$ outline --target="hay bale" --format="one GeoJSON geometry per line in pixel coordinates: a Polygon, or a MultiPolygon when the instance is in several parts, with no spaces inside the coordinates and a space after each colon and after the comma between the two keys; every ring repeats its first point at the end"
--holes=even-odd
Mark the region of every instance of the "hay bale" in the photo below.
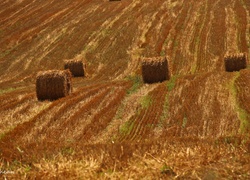
{"type": "Polygon", "coordinates": [[[69,69],[73,76],[77,77],[84,76],[85,76],[85,72],[86,68],[82,60],[76,60],[72,59],[74,60],[65,60],[64,69],[66,69],[64,70],[69,69]]]}
{"type": "Polygon", "coordinates": [[[169,79],[170,78],[169,71],[168,62],[166,58],[167,57],[154,57],[150,58],[143,58],[142,61],[142,73],[143,81],[146,83],[152,83],[161,82],[169,79]]]}
{"type": "Polygon", "coordinates": [[[227,54],[224,56],[224,60],[225,70],[229,72],[238,71],[242,69],[245,69],[247,65],[247,57],[246,53],[240,53],[236,54],[227,54]]]}
{"type": "Polygon", "coordinates": [[[72,90],[71,81],[71,72],[68,70],[50,70],[48,71],[44,71],[40,72],[37,74],[36,83],[36,92],[38,100],[55,100],[59,98],[64,97],[70,94],[72,90]]]}

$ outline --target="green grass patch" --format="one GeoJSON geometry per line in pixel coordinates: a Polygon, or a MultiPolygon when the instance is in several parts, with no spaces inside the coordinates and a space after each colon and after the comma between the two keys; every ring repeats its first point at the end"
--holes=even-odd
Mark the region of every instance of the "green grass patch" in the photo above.
{"type": "Polygon", "coordinates": [[[6,51],[2,51],[0,54],[0,58],[7,56],[9,53],[10,55],[11,50],[4,50],[6,51]]]}
{"type": "Polygon", "coordinates": [[[125,135],[130,134],[130,133],[132,130],[134,126],[134,121],[130,120],[126,122],[119,128],[119,133],[124,136],[125,135]]]}
{"type": "Polygon", "coordinates": [[[172,76],[168,82],[167,80],[167,87],[168,91],[172,91],[174,89],[176,81],[178,77],[179,76],[172,76]]]}
{"type": "Polygon", "coordinates": [[[147,95],[145,96],[144,96],[140,99],[140,103],[143,109],[147,109],[152,103],[153,101],[151,96],[147,95]]]}
{"type": "Polygon", "coordinates": [[[166,57],[166,54],[164,50],[163,49],[160,53],[160,56],[164,57],[165,55],[166,57]]]}
{"type": "Polygon", "coordinates": [[[196,64],[192,66],[191,69],[191,74],[194,74],[195,73],[197,68],[197,64],[196,64]]]}
{"type": "Polygon", "coordinates": [[[247,133],[250,128],[249,117],[250,117],[248,113],[243,109],[238,107],[239,116],[241,121],[240,126],[240,132],[245,133],[247,133]]]}
{"type": "Polygon", "coordinates": [[[17,89],[18,88],[9,88],[7,89],[0,89],[0,95],[6,93],[11,92],[17,89]]]}
{"type": "Polygon", "coordinates": [[[182,128],[185,128],[187,124],[187,118],[186,115],[183,119],[182,126],[182,128]]]}
{"type": "Polygon", "coordinates": [[[106,28],[108,29],[104,29],[102,32],[103,36],[111,35],[112,31],[110,28],[106,28]]]}
{"type": "Polygon", "coordinates": [[[136,90],[138,90],[141,85],[142,87],[143,82],[141,76],[137,75],[133,75],[129,76],[125,79],[132,82],[132,84],[131,89],[130,87],[127,91],[127,94],[132,94],[136,92],[138,91],[136,90]]]}
{"type": "Polygon", "coordinates": [[[162,116],[161,114],[160,120],[158,124],[158,126],[163,127],[167,118],[168,118],[169,106],[169,94],[166,94],[164,102],[162,116]]]}
{"type": "Polygon", "coordinates": [[[176,174],[171,167],[172,166],[169,166],[165,164],[161,167],[160,173],[161,171],[161,174],[171,175],[175,176],[176,174]]]}
{"type": "Polygon", "coordinates": [[[62,155],[74,155],[75,154],[75,150],[71,147],[65,147],[61,149],[61,151],[62,155]]]}
{"type": "Polygon", "coordinates": [[[5,137],[6,133],[2,133],[1,135],[0,133],[0,140],[5,137]]]}
{"type": "MultiPolygon", "coordinates": [[[[162,127],[166,122],[167,117],[168,119],[169,107],[169,93],[167,93],[165,97],[163,108],[163,111],[159,121],[158,126],[161,126],[162,127]]],[[[166,84],[168,92],[170,92],[174,89],[176,82],[176,81],[179,76],[180,75],[174,75],[176,76],[172,76],[169,81],[168,80],[166,84]]]]}
{"type": "Polygon", "coordinates": [[[247,132],[250,128],[250,124],[249,122],[250,116],[244,109],[240,107],[239,103],[237,101],[237,96],[238,90],[235,84],[236,79],[240,76],[240,73],[238,72],[236,72],[236,74],[232,80],[229,85],[229,88],[235,100],[235,105],[237,110],[239,114],[240,124],[240,129],[239,129],[242,134],[247,133],[247,132]]]}

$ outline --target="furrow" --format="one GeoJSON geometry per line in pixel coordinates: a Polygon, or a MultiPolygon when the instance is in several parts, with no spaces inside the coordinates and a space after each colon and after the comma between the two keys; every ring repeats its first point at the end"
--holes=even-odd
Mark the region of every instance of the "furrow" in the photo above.
{"type": "Polygon", "coordinates": [[[19,98],[18,98],[12,102],[11,103],[9,102],[4,105],[0,107],[0,111],[10,110],[10,109],[14,108],[18,105],[19,105],[33,98],[34,98],[34,93],[32,93],[22,96],[20,94],[19,98]]]}
{"type": "Polygon", "coordinates": [[[93,116],[91,122],[86,126],[82,132],[82,134],[80,137],[78,136],[80,139],[80,143],[82,140],[83,144],[84,142],[93,143],[91,142],[95,141],[96,137],[99,137],[100,133],[105,130],[108,125],[112,120],[115,115],[115,114],[120,103],[124,97],[126,93],[126,90],[123,88],[118,88],[115,93],[115,96],[113,93],[113,97],[108,98],[108,101],[106,101],[104,106],[96,113],[93,116]]]}
{"type": "Polygon", "coordinates": [[[40,134],[37,134],[37,137],[41,143],[50,139],[50,137],[57,137],[56,139],[60,140],[61,143],[66,142],[69,140],[75,141],[74,135],[76,137],[76,133],[80,133],[76,130],[80,127],[84,127],[87,122],[86,117],[89,114],[94,112],[95,110],[105,97],[109,91],[109,89],[105,87],[105,90],[102,90],[93,95],[88,98],[83,100],[85,102],[75,110],[71,110],[70,112],[70,116],[66,117],[67,116],[61,116],[63,117],[56,120],[57,121],[50,120],[48,125],[46,125],[42,130],[41,128],[40,134]]]}

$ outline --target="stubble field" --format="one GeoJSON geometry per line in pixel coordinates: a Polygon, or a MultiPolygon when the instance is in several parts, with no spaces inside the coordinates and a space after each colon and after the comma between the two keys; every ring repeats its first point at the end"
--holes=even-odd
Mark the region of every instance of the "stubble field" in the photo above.
{"type": "Polygon", "coordinates": [[[1,173],[0,176],[10,179],[63,179],[67,177],[73,179],[153,179],[158,178],[183,179],[250,179],[250,143],[249,139],[250,125],[250,66],[238,72],[225,72],[223,56],[228,52],[234,53],[243,52],[250,53],[250,0],[240,0],[126,0],[110,2],[106,0],[45,0],[5,0],[0,2],[0,151],[1,158],[0,171],[13,171],[14,173],[1,173]],[[35,83],[37,71],[63,68],[65,59],[81,58],[87,61],[87,78],[73,78],[73,94],[55,101],[38,101],[35,92],[35,83]],[[166,56],[171,70],[171,79],[162,83],[144,84],[141,77],[140,57],[166,56]]]}

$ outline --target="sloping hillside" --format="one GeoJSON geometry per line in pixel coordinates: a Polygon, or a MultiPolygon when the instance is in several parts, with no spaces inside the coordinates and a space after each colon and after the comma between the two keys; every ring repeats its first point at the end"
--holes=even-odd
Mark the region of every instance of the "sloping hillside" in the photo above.
{"type": "Polygon", "coordinates": [[[2,0],[0,4],[0,148],[2,163],[0,169],[14,168],[15,174],[4,174],[9,177],[51,177],[59,175],[85,177],[73,170],[75,166],[85,169],[88,178],[114,178],[125,177],[140,178],[144,175],[136,176],[146,165],[153,168],[147,170],[149,179],[162,176],[199,178],[206,177],[207,168],[212,170],[207,176],[242,178],[250,177],[250,163],[248,141],[250,129],[250,68],[235,72],[225,72],[223,56],[228,52],[236,53],[241,52],[250,53],[250,0],[154,0],[126,0],[110,2],[106,0],[2,0]],[[35,92],[35,78],[38,70],[63,69],[63,60],[82,57],[87,63],[87,78],[73,78],[73,92],[70,96],[54,101],[38,102],[35,92]],[[162,83],[150,84],[143,84],[141,77],[140,57],[166,56],[171,70],[171,79],[162,83]],[[52,165],[62,161],[62,169],[52,165]],[[198,158],[192,166],[191,161],[194,156],[198,158]],[[144,164],[136,164],[141,159],[144,164]],[[51,168],[46,162],[46,158],[51,164],[51,168]],[[238,166],[236,172],[231,170],[238,166]],[[139,169],[132,169],[135,165],[139,169]],[[215,169],[218,165],[222,169],[215,169]],[[190,154],[186,158],[185,153],[190,154]]]}

